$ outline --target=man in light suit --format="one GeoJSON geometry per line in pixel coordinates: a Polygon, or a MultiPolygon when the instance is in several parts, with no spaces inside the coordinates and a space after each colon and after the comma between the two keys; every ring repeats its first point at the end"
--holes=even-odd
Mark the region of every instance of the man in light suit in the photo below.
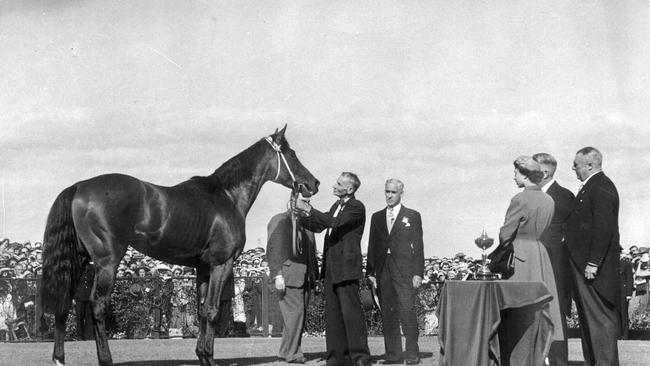
{"type": "MultiPolygon", "coordinates": [[[[550,225],[540,238],[548,253],[551,263],[556,283],[563,333],[567,334],[566,316],[570,316],[571,312],[572,279],[569,264],[569,256],[565,241],[566,220],[573,206],[574,196],[572,192],[558,184],[554,177],[557,166],[557,161],[552,155],[545,153],[536,153],[533,158],[540,166],[544,178],[539,184],[544,192],[551,196],[555,205],[554,213],[550,225]]],[[[568,366],[568,347],[566,338],[562,341],[554,341],[551,345],[548,357],[551,366],[568,366]]]]}
{"type": "Polygon", "coordinates": [[[385,349],[384,364],[395,364],[404,362],[408,365],[419,364],[418,327],[415,309],[417,290],[421,285],[424,268],[423,235],[421,218],[419,213],[402,205],[401,200],[404,184],[398,179],[388,179],[385,184],[385,196],[387,207],[373,214],[371,222],[367,261],[367,275],[374,286],[378,287],[382,314],[385,349]],[[402,344],[399,324],[406,338],[405,351],[402,356],[402,344]]]}
{"type": "Polygon", "coordinates": [[[296,208],[303,216],[299,221],[307,229],[316,232],[326,230],[321,277],[325,279],[324,289],[325,303],[327,366],[366,366],[371,364],[365,320],[359,294],[359,282],[362,277],[362,257],[360,243],[365,224],[365,206],[355,198],[355,193],[361,184],[356,174],[344,171],[339,177],[333,187],[333,194],[339,198],[326,213],[312,208],[307,202],[299,199],[296,203],[296,208]]]}
{"type": "Polygon", "coordinates": [[[619,237],[618,222],[619,198],[617,190],[613,183],[602,171],[602,154],[594,147],[584,147],[577,152],[572,166],[582,185],[575,199],[573,208],[567,220],[567,246],[570,256],[574,290],[574,297],[577,307],[582,335],[582,347],[586,365],[609,366],[619,366],[617,341],[620,329],[619,314],[620,310],[619,256],[619,237]]]}
{"type": "Polygon", "coordinates": [[[318,268],[314,234],[297,223],[295,253],[293,243],[293,226],[291,212],[287,211],[276,215],[271,219],[268,225],[267,257],[270,275],[278,292],[278,300],[284,324],[279,353],[279,357],[290,363],[305,363],[306,359],[301,349],[301,342],[305,321],[305,315],[310,291],[318,277],[318,268]]]}

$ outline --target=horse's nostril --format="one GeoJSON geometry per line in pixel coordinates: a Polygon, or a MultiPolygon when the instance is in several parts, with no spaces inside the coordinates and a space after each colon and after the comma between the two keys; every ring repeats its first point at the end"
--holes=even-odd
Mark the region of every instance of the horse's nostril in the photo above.
{"type": "Polygon", "coordinates": [[[315,182],[315,188],[318,188],[319,184],[320,186],[320,181],[316,179],[315,182]]]}

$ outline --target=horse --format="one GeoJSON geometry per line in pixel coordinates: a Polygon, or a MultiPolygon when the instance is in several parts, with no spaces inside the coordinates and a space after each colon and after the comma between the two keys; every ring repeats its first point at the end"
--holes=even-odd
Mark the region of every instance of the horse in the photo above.
{"type": "MultiPolygon", "coordinates": [[[[113,365],[106,334],[105,317],[116,275],[117,268],[129,245],[144,254],[166,262],[196,268],[199,332],[195,351],[201,366],[214,366],[213,352],[215,329],[217,325],[220,299],[228,275],[232,272],[234,260],[239,256],[245,246],[245,218],[265,182],[272,181],[308,196],[318,193],[319,182],[298,159],[285,137],[286,124],[283,129],[263,138],[226,162],[208,176],[197,176],[171,187],[157,185],[123,174],[100,175],[74,184],[61,192],[53,203],[47,218],[43,246],[43,264],[41,293],[41,305],[44,313],[54,313],[55,323],[53,360],[56,365],[63,365],[65,361],[64,348],[65,326],[75,290],[85,266],[92,261],[95,267],[95,274],[91,297],[98,362],[102,366],[113,365]]],[[[44,314],[40,319],[42,329],[46,329],[44,314]]]]}

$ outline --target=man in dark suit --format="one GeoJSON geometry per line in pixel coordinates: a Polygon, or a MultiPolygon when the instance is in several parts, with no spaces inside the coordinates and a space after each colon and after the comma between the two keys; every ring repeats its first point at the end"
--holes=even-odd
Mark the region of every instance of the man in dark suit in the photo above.
{"type": "Polygon", "coordinates": [[[584,147],[577,152],[573,164],[573,169],[582,184],[574,202],[574,206],[567,220],[567,246],[570,256],[574,290],[574,298],[577,307],[582,334],[582,347],[586,365],[619,366],[617,341],[620,328],[619,314],[620,310],[619,256],[619,239],[618,222],[619,198],[617,190],[613,183],[602,171],[602,154],[594,147],[584,147]]]}
{"type": "Polygon", "coordinates": [[[295,208],[306,217],[301,217],[300,222],[308,229],[315,232],[326,230],[321,276],[325,281],[323,292],[326,300],[325,309],[327,361],[327,366],[342,366],[346,365],[365,366],[371,364],[370,355],[367,340],[367,332],[364,315],[359,295],[359,282],[362,277],[362,257],[360,243],[365,224],[365,207],[354,195],[361,183],[355,173],[343,172],[339,177],[333,187],[333,194],[339,198],[327,212],[321,212],[313,208],[304,200],[297,200],[295,208]]]}
{"type": "Polygon", "coordinates": [[[301,339],[304,328],[306,308],[309,300],[309,294],[318,276],[315,241],[314,234],[302,227],[296,221],[295,248],[293,241],[293,230],[292,213],[288,211],[275,215],[270,221],[267,227],[268,233],[267,247],[266,251],[270,274],[278,294],[278,300],[284,324],[281,343],[279,353],[279,357],[290,363],[305,363],[306,359],[301,349],[301,339]]]}
{"type": "Polygon", "coordinates": [[[94,280],[95,269],[94,264],[89,262],[83,272],[74,296],[77,321],[77,334],[81,340],[90,340],[94,339],[93,313],[93,309],[91,301],[91,296],[94,280]]]}
{"type": "MultiPolygon", "coordinates": [[[[551,263],[557,289],[563,332],[566,336],[567,330],[566,317],[571,315],[572,279],[569,264],[569,256],[565,241],[566,220],[573,207],[574,196],[572,192],[558,184],[554,177],[557,166],[557,161],[552,155],[545,153],[536,153],[532,159],[539,163],[544,177],[540,183],[542,190],[552,197],[555,205],[554,213],[550,225],[540,238],[548,253],[551,263]]],[[[568,365],[568,347],[566,338],[562,341],[554,341],[551,345],[548,357],[551,366],[568,365]]]]}
{"type": "Polygon", "coordinates": [[[632,265],[630,256],[623,253],[623,249],[621,246],[620,251],[621,251],[619,269],[619,276],[621,288],[620,301],[621,310],[620,314],[621,324],[621,330],[620,339],[628,339],[629,331],[629,315],[628,311],[629,301],[631,300],[634,288],[634,271],[632,265]]]}
{"type": "Polygon", "coordinates": [[[387,207],[373,214],[371,222],[367,261],[367,274],[374,286],[378,287],[382,314],[385,349],[385,364],[402,363],[402,358],[407,365],[419,364],[418,326],[415,308],[417,289],[421,286],[424,268],[423,237],[421,218],[419,213],[402,205],[403,183],[396,179],[388,179],[385,184],[385,196],[387,207]],[[404,356],[402,354],[402,342],[400,332],[400,324],[406,339],[404,356]]]}

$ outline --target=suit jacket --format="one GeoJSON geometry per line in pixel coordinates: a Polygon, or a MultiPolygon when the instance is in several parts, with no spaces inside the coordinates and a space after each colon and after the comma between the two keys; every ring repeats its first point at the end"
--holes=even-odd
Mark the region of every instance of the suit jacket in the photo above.
{"type": "Polygon", "coordinates": [[[598,273],[592,284],[596,291],[611,304],[619,308],[620,285],[618,277],[619,267],[619,233],[618,222],[619,200],[618,192],[612,181],[602,172],[598,172],[591,177],[578,193],[574,202],[574,206],[567,220],[567,246],[571,259],[581,272],[589,262],[598,265],[598,273]]]}
{"type": "Polygon", "coordinates": [[[329,211],[323,213],[313,208],[309,217],[301,218],[300,222],[308,229],[315,232],[320,232],[328,228],[332,229],[326,236],[324,240],[323,267],[321,271],[321,277],[329,280],[334,284],[349,280],[358,280],[362,278],[362,258],[360,244],[365,224],[365,206],[353,196],[344,204],[337,217],[333,217],[338,205],[338,201],[333,204],[329,211]]]}
{"type": "Polygon", "coordinates": [[[630,259],[624,258],[620,260],[619,272],[619,276],[621,284],[621,295],[624,301],[626,296],[632,296],[634,288],[634,272],[630,259]]]}
{"type": "Polygon", "coordinates": [[[298,246],[303,251],[295,256],[293,255],[292,240],[292,225],[290,212],[286,212],[275,215],[267,225],[268,235],[267,248],[266,252],[271,278],[275,278],[280,273],[284,278],[286,286],[300,288],[308,281],[308,287],[314,284],[314,282],[318,277],[318,266],[316,256],[316,250],[314,234],[297,223],[297,236],[298,246]]]}
{"type": "MultiPolygon", "coordinates": [[[[548,189],[546,193],[552,197],[554,202],[554,213],[549,227],[545,230],[540,239],[546,247],[563,247],[566,245],[563,242],[565,237],[566,227],[566,221],[573,207],[573,201],[575,197],[571,191],[561,186],[555,181],[548,189]]],[[[550,261],[554,261],[552,257],[550,261]]]]}
{"type": "Polygon", "coordinates": [[[75,301],[89,301],[91,295],[92,289],[94,282],[95,269],[94,264],[88,263],[81,276],[74,297],[75,301]]]}
{"type": "Polygon", "coordinates": [[[572,210],[574,197],[573,193],[555,182],[549,186],[546,193],[554,200],[554,211],[550,225],[541,235],[540,240],[546,248],[553,268],[560,306],[563,314],[571,314],[571,294],[572,290],[571,279],[571,271],[568,251],[565,244],[566,226],[566,220],[572,210]]]}
{"type": "Polygon", "coordinates": [[[366,272],[368,276],[380,277],[383,270],[388,249],[390,249],[391,255],[399,269],[400,279],[406,283],[411,283],[413,276],[417,275],[422,277],[424,270],[423,235],[421,217],[419,213],[402,205],[393,225],[391,232],[389,234],[386,219],[386,208],[373,214],[371,220],[366,272]]]}

